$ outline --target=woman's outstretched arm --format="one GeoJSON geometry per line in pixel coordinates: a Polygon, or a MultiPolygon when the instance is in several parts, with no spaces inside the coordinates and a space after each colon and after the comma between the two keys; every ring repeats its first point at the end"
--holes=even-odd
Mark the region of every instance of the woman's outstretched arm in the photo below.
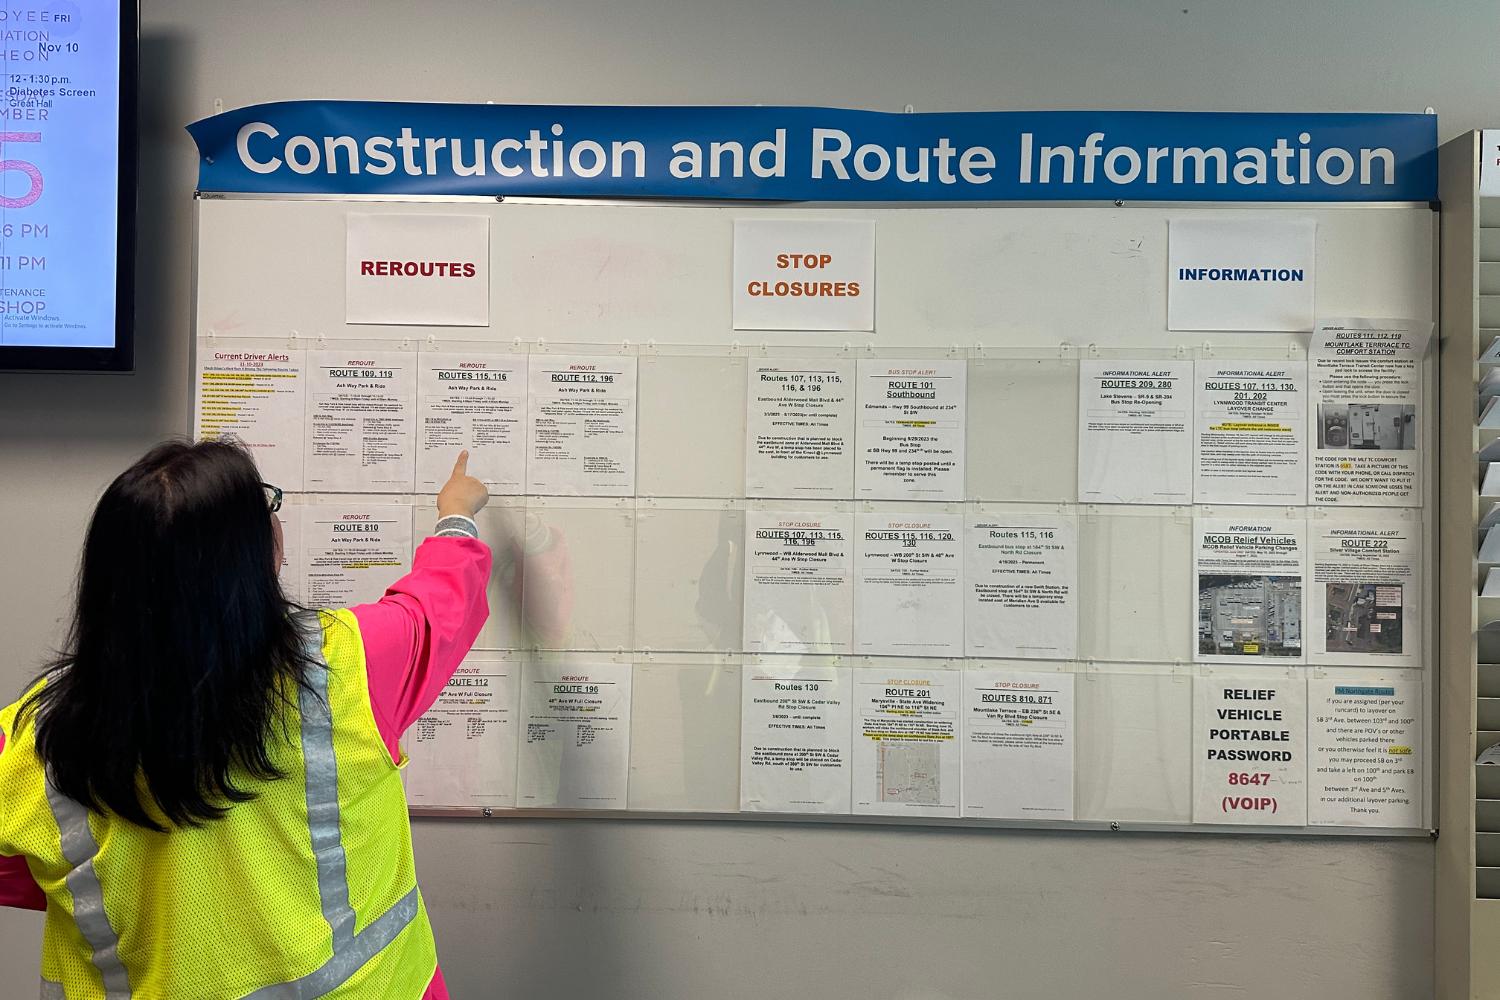
{"type": "Polygon", "coordinates": [[[433,536],[423,542],[416,552],[411,571],[391,586],[380,601],[351,609],[360,626],[365,651],[369,689],[377,726],[393,760],[400,760],[399,739],[406,729],[431,707],[469,651],[488,615],[486,589],[492,569],[490,548],[479,540],[474,516],[489,501],[485,485],[467,474],[468,452],[463,451],[437,501],[439,519],[433,536]]]}

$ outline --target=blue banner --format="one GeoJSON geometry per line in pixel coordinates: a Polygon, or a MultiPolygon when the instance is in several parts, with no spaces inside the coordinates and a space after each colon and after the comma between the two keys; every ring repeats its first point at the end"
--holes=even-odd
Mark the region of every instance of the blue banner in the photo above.
{"type": "Polygon", "coordinates": [[[301,101],[258,105],[223,113],[188,126],[200,152],[200,190],[226,192],[900,202],[1115,200],[1272,202],[1435,201],[1437,118],[1418,114],[1307,114],[1073,111],[897,114],[807,107],[660,107],[501,105],[301,101]]]}

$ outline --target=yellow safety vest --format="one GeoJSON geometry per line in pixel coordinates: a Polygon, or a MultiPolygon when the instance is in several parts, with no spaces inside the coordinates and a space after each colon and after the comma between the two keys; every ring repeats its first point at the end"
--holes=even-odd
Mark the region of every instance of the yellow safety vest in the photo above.
{"type": "Polygon", "coordinates": [[[357,621],[349,611],[322,612],[320,629],[307,623],[308,651],[318,661],[287,725],[292,740],[272,740],[272,759],[287,777],[278,781],[240,780],[257,797],[204,826],[154,833],[108,814],[92,813],[53,789],[35,752],[35,727],[29,718],[17,725],[18,702],[0,711],[6,746],[0,754],[0,855],[24,855],[48,902],[43,944],[41,997],[116,1000],[288,1000],[421,997],[436,969],[435,944],[416,880],[407,809],[399,771],[378,732],[368,691],[365,658],[357,621]]]}

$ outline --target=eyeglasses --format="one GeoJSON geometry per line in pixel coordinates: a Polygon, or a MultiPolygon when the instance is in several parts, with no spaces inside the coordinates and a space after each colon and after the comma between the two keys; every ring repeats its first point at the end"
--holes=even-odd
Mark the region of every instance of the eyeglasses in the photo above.
{"type": "Polygon", "coordinates": [[[270,513],[277,513],[281,509],[284,497],[283,489],[267,483],[261,483],[262,488],[267,492],[267,500],[270,513]]]}

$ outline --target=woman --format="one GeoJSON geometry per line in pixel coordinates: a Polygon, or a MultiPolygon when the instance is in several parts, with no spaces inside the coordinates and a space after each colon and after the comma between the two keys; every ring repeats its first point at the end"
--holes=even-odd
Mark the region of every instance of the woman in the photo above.
{"type": "Polygon", "coordinates": [[[160,445],[120,476],[103,494],[88,530],[71,629],[64,651],[32,689],[0,713],[0,903],[46,910],[41,996],[76,998],[446,998],[415,870],[400,768],[399,736],[434,702],[484,624],[490,557],[472,519],[489,498],[461,455],[439,497],[437,530],[415,553],[412,570],[375,604],[314,613],[289,605],[280,591],[280,490],[262,484],[250,454],[233,443],[160,445]]]}

